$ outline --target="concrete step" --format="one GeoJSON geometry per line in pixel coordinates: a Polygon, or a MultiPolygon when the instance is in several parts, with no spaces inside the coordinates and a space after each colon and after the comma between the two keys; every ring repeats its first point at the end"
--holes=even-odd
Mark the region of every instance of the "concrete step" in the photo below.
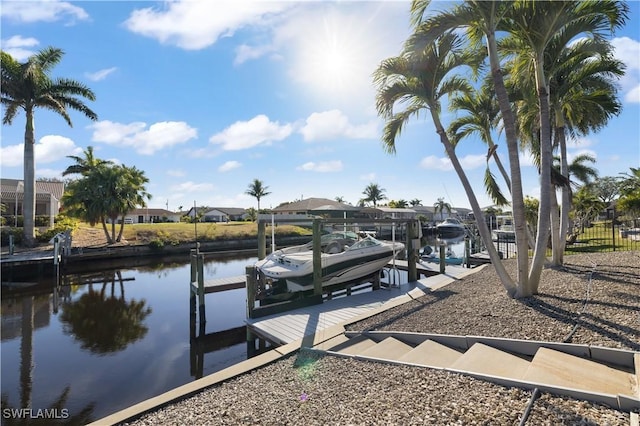
{"type": "Polygon", "coordinates": [[[444,368],[448,367],[455,362],[458,358],[462,356],[462,352],[456,350],[431,340],[426,340],[398,359],[400,361],[412,363],[430,367],[444,368]]]}
{"type": "Polygon", "coordinates": [[[379,358],[387,360],[395,361],[413,349],[412,346],[392,337],[389,337],[361,352],[359,355],[368,357],[379,358]]]}
{"type": "Polygon", "coordinates": [[[314,349],[325,350],[331,350],[331,348],[335,347],[340,344],[342,344],[349,341],[350,339],[343,334],[334,337],[321,343],[314,346],[314,349]]]}
{"type": "Polygon", "coordinates": [[[349,339],[346,341],[335,346],[330,349],[331,351],[338,352],[349,355],[359,355],[363,351],[377,344],[377,342],[365,336],[361,335],[349,339]]]}
{"type": "Polygon", "coordinates": [[[481,343],[476,343],[454,362],[448,367],[455,370],[459,370],[471,373],[477,373],[490,375],[518,380],[521,380],[527,371],[530,364],[526,359],[510,354],[481,343]]]}
{"type": "Polygon", "coordinates": [[[547,348],[541,347],[536,353],[524,377],[526,381],[542,383],[597,393],[616,395],[620,394],[635,397],[637,385],[635,375],[592,361],[547,348]]]}

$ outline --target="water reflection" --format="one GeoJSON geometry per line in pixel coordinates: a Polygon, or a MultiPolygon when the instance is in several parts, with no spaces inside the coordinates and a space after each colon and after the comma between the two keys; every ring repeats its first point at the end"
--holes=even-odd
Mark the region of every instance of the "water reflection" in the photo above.
{"type": "Polygon", "coordinates": [[[60,319],[63,324],[63,331],[67,334],[72,335],[80,344],[83,349],[99,354],[111,353],[123,350],[131,343],[143,338],[149,329],[142,323],[152,311],[144,299],[139,301],[133,299],[126,301],[125,297],[124,282],[121,271],[114,271],[109,278],[106,274],[99,292],[94,289],[96,283],[90,282],[88,291],[75,301],[63,304],[60,319]],[[119,297],[116,296],[116,282],[119,289],[119,297]],[[108,286],[111,290],[107,296],[108,286]]]}
{"type": "MultiPolygon", "coordinates": [[[[189,275],[188,259],[177,261],[159,259],[143,264],[139,258],[131,258],[131,266],[116,265],[112,262],[96,262],[86,263],[60,277],[59,281],[52,277],[25,277],[18,282],[29,286],[3,286],[1,316],[2,408],[43,410],[64,406],[70,415],[66,419],[22,420],[2,419],[2,424],[84,424],[154,396],[247,359],[254,353],[255,341],[248,342],[244,322],[246,315],[246,290],[240,289],[207,295],[207,324],[195,324],[190,334],[189,275]]],[[[206,259],[205,279],[234,276],[244,272],[246,266],[255,262],[256,257],[237,256],[226,258],[206,259]]],[[[258,341],[258,349],[265,346],[258,341]]]]}

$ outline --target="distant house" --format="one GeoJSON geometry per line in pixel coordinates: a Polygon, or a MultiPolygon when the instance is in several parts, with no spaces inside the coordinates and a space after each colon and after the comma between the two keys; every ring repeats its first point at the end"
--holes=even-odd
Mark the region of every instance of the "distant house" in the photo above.
{"type": "Polygon", "coordinates": [[[202,217],[202,221],[207,222],[222,222],[237,221],[241,221],[245,220],[249,216],[244,208],[224,207],[217,207],[213,208],[207,209],[204,213],[202,217]]]}
{"type": "MultiPolygon", "coordinates": [[[[53,226],[55,216],[60,212],[61,206],[60,201],[64,192],[64,182],[40,181],[36,180],[35,184],[36,194],[36,199],[35,216],[48,216],[50,226],[53,226]]],[[[0,183],[1,202],[5,207],[4,216],[23,215],[24,185],[24,180],[10,179],[1,178],[0,183]]],[[[12,221],[8,221],[10,225],[12,221]]]]}
{"type": "Polygon", "coordinates": [[[359,210],[359,209],[350,205],[324,198],[310,198],[280,205],[272,210],[273,214],[284,215],[299,215],[316,216],[343,217],[344,212],[348,212],[349,217],[351,217],[351,213],[359,210]]]}
{"type": "Polygon", "coordinates": [[[130,223],[130,224],[151,223],[174,222],[179,222],[182,215],[180,212],[172,212],[164,209],[150,208],[139,208],[130,211],[125,216],[125,224],[130,223]]]}

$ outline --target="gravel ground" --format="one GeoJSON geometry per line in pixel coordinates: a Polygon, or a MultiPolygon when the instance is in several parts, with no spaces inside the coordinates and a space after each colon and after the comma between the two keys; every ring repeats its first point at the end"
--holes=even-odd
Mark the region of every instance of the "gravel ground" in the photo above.
{"type": "MultiPolygon", "coordinates": [[[[531,391],[500,386],[444,371],[366,362],[320,355],[303,351],[204,391],[191,397],[149,413],[129,424],[140,425],[188,424],[335,425],[380,425],[447,424],[518,425],[531,396],[531,391]]],[[[520,300],[510,300],[501,286],[493,269],[489,267],[424,297],[349,326],[350,331],[384,330],[476,335],[590,344],[640,351],[640,251],[573,255],[565,258],[565,267],[544,269],[538,296],[520,300]]],[[[602,405],[545,394],[534,403],[527,425],[612,425],[629,424],[629,415],[602,405]]],[[[506,260],[505,265],[514,274],[515,262],[506,260]]]]}

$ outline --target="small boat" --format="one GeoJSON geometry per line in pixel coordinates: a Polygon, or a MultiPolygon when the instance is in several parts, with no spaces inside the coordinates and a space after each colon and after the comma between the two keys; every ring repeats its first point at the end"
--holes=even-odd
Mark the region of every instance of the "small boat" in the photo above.
{"type": "Polygon", "coordinates": [[[466,230],[465,226],[458,220],[454,218],[448,218],[436,226],[436,232],[438,236],[443,237],[449,237],[460,236],[465,234],[466,230]]]}
{"type": "MultiPolygon", "coordinates": [[[[426,246],[423,252],[419,258],[423,261],[435,263],[439,263],[440,259],[439,254],[432,250],[430,246],[426,246]]],[[[445,253],[445,257],[444,259],[446,264],[457,265],[461,265],[464,261],[464,257],[457,257],[451,248],[448,248],[445,253]]]]}
{"type": "MultiPolygon", "coordinates": [[[[380,241],[370,235],[360,238],[357,234],[350,232],[338,232],[323,236],[321,240],[322,287],[352,282],[375,274],[385,267],[393,258],[404,250],[404,243],[380,241]]],[[[291,247],[275,251],[264,259],[259,261],[255,264],[261,279],[264,278],[272,287],[280,292],[299,292],[313,289],[313,242],[304,245],[291,247]]]]}

